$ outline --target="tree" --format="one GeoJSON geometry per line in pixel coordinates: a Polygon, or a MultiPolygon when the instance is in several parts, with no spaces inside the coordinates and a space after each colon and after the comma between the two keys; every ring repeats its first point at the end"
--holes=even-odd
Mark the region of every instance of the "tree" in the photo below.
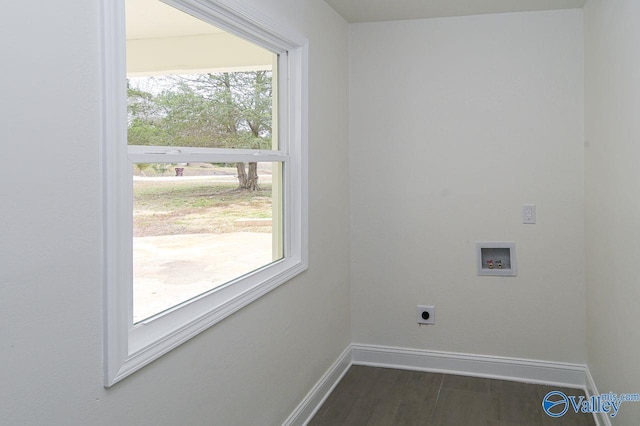
{"type": "MultiPolygon", "coordinates": [[[[255,72],[221,73],[211,73],[188,79],[188,85],[196,89],[201,95],[209,100],[213,107],[213,115],[220,126],[219,128],[226,136],[228,148],[247,148],[258,149],[271,147],[272,121],[272,84],[270,71],[253,71],[255,72]]],[[[259,189],[257,167],[257,163],[249,162],[247,171],[245,163],[238,162],[236,166],[238,174],[239,188],[253,190],[259,189]]]]}
{"type": "Polygon", "coordinates": [[[170,137],[163,129],[161,125],[162,119],[157,103],[156,97],[151,93],[133,87],[128,83],[127,89],[128,93],[128,143],[131,145],[168,145],[170,141],[170,137]]]}
{"type": "MultiPolygon", "coordinates": [[[[272,132],[272,92],[271,71],[253,71],[249,72],[231,72],[190,75],[174,75],[161,78],[156,87],[163,87],[158,94],[129,86],[129,143],[136,145],[155,145],[233,148],[271,149],[272,132]]],[[[240,189],[259,190],[257,164],[249,162],[248,166],[244,163],[236,163],[240,189]]]]}

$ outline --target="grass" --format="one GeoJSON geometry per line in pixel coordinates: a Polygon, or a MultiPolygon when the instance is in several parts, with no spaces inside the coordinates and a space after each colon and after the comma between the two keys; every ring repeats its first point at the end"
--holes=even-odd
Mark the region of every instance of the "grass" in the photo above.
{"type": "Polygon", "coordinates": [[[167,181],[147,180],[138,180],[134,182],[134,237],[149,236],[202,233],[251,232],[271,232],[271,226],[261,226],[249,227],[237,225],[235,220],[245,218],[269,218],[272,214],[271,184],[261,184],[261,190],[257,191],[237,190],[237,183],[217,183],[198,180],[178,180],[172,179],[167,181]]]}

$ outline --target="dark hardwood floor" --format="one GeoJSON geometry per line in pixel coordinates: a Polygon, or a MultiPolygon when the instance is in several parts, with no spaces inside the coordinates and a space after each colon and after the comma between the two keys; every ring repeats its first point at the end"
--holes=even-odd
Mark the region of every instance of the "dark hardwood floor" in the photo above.
{"type": "Polygon", "coordinates": [[[310,426],[365,425],[412,425],[483,426],[564,425],[571,426],[596,425],[591,414],[576,414],[572,409],[560,418],[549,417],[542,409],[542,399],[549,391],[558,390],[568,395],[585,395],[581,390],[561,388],[550,386],[444,374],[359,366],[352,366],[309,423],[310,426]]]}

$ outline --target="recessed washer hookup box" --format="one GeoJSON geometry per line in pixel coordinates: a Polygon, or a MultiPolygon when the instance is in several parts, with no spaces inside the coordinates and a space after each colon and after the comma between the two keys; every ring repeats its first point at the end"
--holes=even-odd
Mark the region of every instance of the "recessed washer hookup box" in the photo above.
{"type": "Polygon", "coordinates": [[[516,276],[517,272],[515,250],[515,242],[476,242],[476,251],[478,275],[485,276],[516,276]]]}

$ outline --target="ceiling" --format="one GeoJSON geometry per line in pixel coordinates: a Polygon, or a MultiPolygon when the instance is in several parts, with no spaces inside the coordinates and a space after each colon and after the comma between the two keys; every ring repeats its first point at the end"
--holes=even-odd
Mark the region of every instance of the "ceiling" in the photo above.
{"type": "Polygon", "coordinates": [[[198,35],[222,33],[224,31],[178,10],[157,0],[125,0],[126,12],[126,31],[128,40],[137,39],[145,39],[169,37],[198,35]]]}
{"type": "Polygon", "coordinates": [[[245,71],[272,69],[275,56],[272,52],[187,14],[158,0],[125,0],[126,24],[126,59],[127,73],[128,77],[176,74],[189,74],[207,72],[245,71]]]}
{"type": "MultiPolygon", "coordinates": [[[[324,0],[350,23],[415,19],[514,12],[582,8],[587,0],[324,0]]],[[[127,30],[127,39],[141,39],[223,33],[223,31],[213,26],[179,11],[157,0],[126,0],[127,30]]]]}
{"type": "Polygon", "coordinates": [[[587,0],[324,0],[350,23],[430,18],[499,13],[533,11],[582,8],[587,0]]]}

